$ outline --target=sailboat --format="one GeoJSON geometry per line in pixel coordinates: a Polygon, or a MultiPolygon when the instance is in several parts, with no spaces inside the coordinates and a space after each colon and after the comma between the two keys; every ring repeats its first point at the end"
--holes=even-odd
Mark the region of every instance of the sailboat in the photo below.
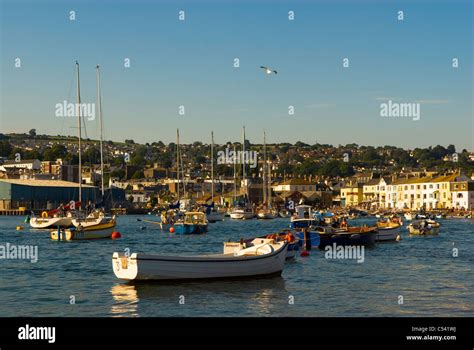
{"type": "MultiPolygon", "coordinates": [[[[243,207],[239,206],[236,207],[231,211],[230,216],[233,219],[252,219],[255,215],[252,207],[246,202],[243,207]]],[[[247,200],[248,196],[247,190],[248,188],[246,181],[247,181],[246,176],[246,170],[245,159],[242,162],[242,176],[241,187],[245,185],[246,191],[245,196],[245,200],[247,200]]],[[[245,153],[245,127],[243,127],[243,138],[242,149],[244,155],[245,153]]],[[[234,184],[235,182],[235,166],[234,168],[234,184]]],[[[234,163],[235,165],[235,160],[234,163]]]]}
{"type": "MultiPolygon", "coordinates": [[[[271,186],[269,189],[269,198],[267,198],[267,168],[266,145],[266,134],[264,131],[264,160],[262,169],[263,175],[263,182],[262,186],[263,194],[263,205],[261,209],[257,213],[257,217],[260,219],[273,219],[274,215],[269,207],[269,203],[271,202],[271,186]]],[[[268,167],[270,174],[271,169],[268,167]]]]}
{"type": "MultiPolygon", "coordinates": [[[[86,217],[76,217],[72,219],[73,228],[69,229],[59,227],[49,232],[52,240],[79,240],[105,238],[111,238],[116,225],[116,216],[108,217],[101,210],[95,210],[86,217]]],[[[100,78],[99,65],[96,66],[97,74],[97,92],[99,119],[101,125],[100,132],[100,139],[101,145],[100,149],[101,155],[102,189],[102,195],[104,194],[103,175],[103,155],[102,140],[103,136],[102,131],[102,114],[101,101],[100,78]]],[[[78,148],[79,168],[78,173],[79,181],[79,202],[82,202],[82,168],[81,145],[82,131],[81,108],[77,108],[78,114],[78,148]]],[[[79,64],[76,60],[77,84],[77,104],[81,107],[80,82],[80,75],[79,64]]]]}
{"type": "Polygon", "coordinates": [[[211,205],[207,207],[206,214],[208,223],[209,222],[223,221],[223,213],[219,212],[214,206],[214,151],[214,143],[213,132],[211,132],[211,205]]]}

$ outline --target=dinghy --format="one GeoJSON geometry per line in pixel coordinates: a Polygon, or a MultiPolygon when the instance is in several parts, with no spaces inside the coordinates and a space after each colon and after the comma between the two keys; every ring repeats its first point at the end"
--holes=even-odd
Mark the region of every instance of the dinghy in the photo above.
{"type": "Polygon", "coordinates": [[[286,259],[291,259],[295,257],[300,248],[300,242],[299,238],[288,231],[289,232],[281,232],[276,234],[272,234],[265,236],[253,238],[245,239],[241,239],[240,242],[224,242],[224,254],[233,253],[237,250],[244,249],[253,246],[264,243],[265,240],[273,239],[275,242],[284,241],[288,241],[288,246],[287,250],[286,259]]]}
{"type": "Polygon", "coordinates": [[[363,226],[358,227],[333,228],[332,232],[325,230],[324,232],[320,232],[320,243],[319,248],[324,249],[328,245],[333,245],[334,242],[338,245],[347,246],[357,245],[370,246],[375,244],[377,228],[376,226],[371,227],[363,226]]]}
{"type": "Polygon", "coordinates": [[[112,259],[112,268],[117,278],[124,280],[185,280],[231,278],[251,277],[281,274],[285,263],[288,242],[275,242],[271,240],[264,240],[264,243],[244,249],[238,249],[226,254],[203,255],[197,256],[174,256],[133,253],[128,257],[122,253],[114,252],[112,259]]]}

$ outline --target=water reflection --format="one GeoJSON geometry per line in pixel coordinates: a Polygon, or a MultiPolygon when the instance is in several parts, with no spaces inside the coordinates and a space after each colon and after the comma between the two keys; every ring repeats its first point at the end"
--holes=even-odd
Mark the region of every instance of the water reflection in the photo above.
{"type": "Polygon", "coordinates": [[[114,300],[114,303],[111,307],[110,312],[112,316],[117,317],[124,316],[135,317],[139,316],[138,311],[138,304],[139,300],[137,292],[133,285],[117,284],[112,287],[110,291],[114,300]]]}
{"type": "Polygon", "coordinates": [[[183,313],[180,316],[193,315],[236,316],[244,314],[253,315],[272,315],[284,303],[288,304],[288,292],[285,287],[285,280],[280,276],[275,277],[234,280],[196,281],[188,282],[148,282],[142,281],[115,285],[111,290],[115,303],[111,310],[112,315],[129,316],[157,316],[183,313]],[[187,308],[179,308],[181,300],[187,308]],[[180,299],[183,295],[185,299],[180,299]]]}

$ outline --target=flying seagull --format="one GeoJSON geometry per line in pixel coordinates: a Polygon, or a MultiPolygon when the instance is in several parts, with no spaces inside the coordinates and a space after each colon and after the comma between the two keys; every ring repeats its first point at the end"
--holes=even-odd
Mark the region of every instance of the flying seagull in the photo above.
{"type": "Polygon", "coordinates": [[[260,68],[264,70],[266,74],[270,74],[274,73],[277,74],[277,71],[265,66],[260,66],[260,68]]]}

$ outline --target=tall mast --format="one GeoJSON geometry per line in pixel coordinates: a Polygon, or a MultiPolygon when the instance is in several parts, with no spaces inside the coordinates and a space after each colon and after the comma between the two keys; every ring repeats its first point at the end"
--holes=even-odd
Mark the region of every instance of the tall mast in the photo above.
{"type": "Polygon", "coordinates": [[[237,185],[236,184],[236,147],[234,143],[234,155],[233,159],[234,171],[234,204],[236,200],[237,185]]]}
{"type": "Polygon", "coordinates": [[[100,74],[99,65],[96,66],[97,78],[97,90],[98,112],[99,116],[100,138],[100,150],[101,172],[101,192],[103,198],[104,196],[104,178],[103,145],[103,119],[102,112],[101,93],[100,78],[100,74]]]}
{"type": "Polygon", "coordinates": [[[262,187],[263,193],[263,204],[266,205],[267,203],[267,197],[266,178],[266,165],[267,161],[266,152],[266,134],[264,130],[264,142],[263,147],[264,157],[262,170],[263,174],[263,183],[262,187]]]}
{"type": "Polygon", "coordinates": [[[214,148],[214,142],[213,133],[211,130],[211,182],[212,180],[211,187],[211,200],[213,203],[214,193],[214,151],[213,146],[214,148]]]}
{"type": "Polygon", "coordinates": [[[177,136],[176,153],[176,154],[177,174],[176,172],[177,180],[177,192],[178,202],[180,198],[179,181],[179,168],[180,170],[179,163],[179,129],[177,129],[177,136]]]}
{"type": "Polygon", "coordinates": [[[243,128],[243,135],[242,152],[243,150],[241,159],[242,161],[242,177],[243,181],[245,181],[246,175],[245,158],[245,125],[243,128]]]}
{"type": "Polygon", "coordinates": [[[77,105],[76,109],[78,116],[78,172],[79,194],[79,202],[81,202],[81,207],[82,205],[82,169],[81,146],[81,107],[80,84],[80,77],[79,64],[76,60],[77,76],[77,105]]]}
{"type": "Polygon", "coordinates": [[[272,202],[272,189],[271,185],[272,181],[271,166],[271,160],[268,165],[268,206],[270,209],[272,202]]]}

